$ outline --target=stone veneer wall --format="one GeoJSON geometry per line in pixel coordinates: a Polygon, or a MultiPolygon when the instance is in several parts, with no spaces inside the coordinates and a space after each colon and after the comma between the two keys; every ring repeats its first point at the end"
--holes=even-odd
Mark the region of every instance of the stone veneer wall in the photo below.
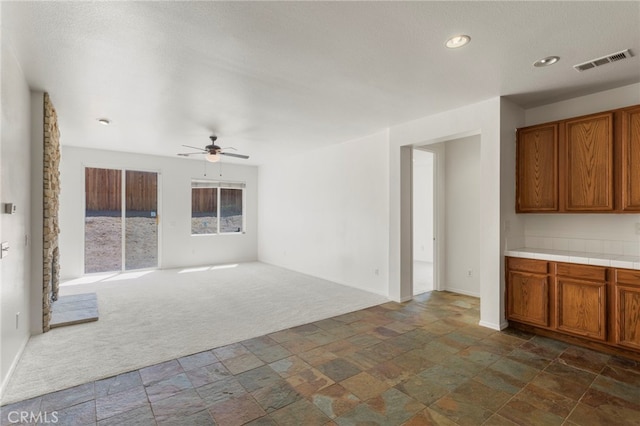
{"type": "Polygon", "coordinates": [[[58,218],[60,187],[59,173],[60,153],[60,135],[58,127],[56,111],[51,102],[49,95],[44,93],[44,141],[43,182],[43,317],[43,333],[50,330],[51,302],[57,300],[59,284],[59,265],[58,246],[59,224],[58,218]]]}

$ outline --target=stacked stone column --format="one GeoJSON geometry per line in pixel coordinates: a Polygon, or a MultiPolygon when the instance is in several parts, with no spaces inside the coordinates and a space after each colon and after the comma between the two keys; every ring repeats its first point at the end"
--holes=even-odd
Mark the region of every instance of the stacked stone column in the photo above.
{"type": "Polygon", "coordinates": [[[59,225],[58,218],[60,187],[59,171],[60,155],[60,135],[57,120],[57,115],[49,96],[46,92],[44,98],[44,129],[43,148],[44,152],[43,161],[43,332],[49,331],[50,327],[51,307],[51,302],[57,300],[59,285],[59,266],[58,245],[59,225]]]}

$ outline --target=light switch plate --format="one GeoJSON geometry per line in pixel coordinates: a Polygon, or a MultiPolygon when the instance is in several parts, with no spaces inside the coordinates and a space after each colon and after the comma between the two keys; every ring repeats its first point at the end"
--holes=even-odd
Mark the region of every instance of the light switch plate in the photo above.
{"type": "Polygon", "coordinates": [[[0,259],[4,258],[5,257],[8,255],[9,247],[9,242],[4,242],[0,243],[0,259]]]}

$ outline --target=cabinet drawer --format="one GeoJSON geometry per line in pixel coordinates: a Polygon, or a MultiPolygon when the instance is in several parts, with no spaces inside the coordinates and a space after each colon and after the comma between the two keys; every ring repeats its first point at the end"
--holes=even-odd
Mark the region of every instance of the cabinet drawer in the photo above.
{"type": "Polygon", "coordinates": [[[596,281],[606,281],[607,269],[603,267],[582,265],[578,264],[558,263],[557,265],[556,274],[560,276],[564,276],[578,279],[582,279],[596,281]]]}
{"type": "Polygon", "coordinates": [[[530,259],[507,257],[507,265],[509,270],[514,270],[544,274],[548,274],[548,262],[546,261],[530,259]]]}
{"type": "Polygon", "coordinates": [[[634,285],[640,285],[640,270],[616,269],[615,272],[616,282],[634,285]]]}

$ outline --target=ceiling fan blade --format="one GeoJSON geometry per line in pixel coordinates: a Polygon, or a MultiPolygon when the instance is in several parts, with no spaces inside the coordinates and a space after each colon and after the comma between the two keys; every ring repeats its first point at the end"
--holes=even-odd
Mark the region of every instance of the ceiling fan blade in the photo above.
{"type": "Polygon", "coordinates": [[[196,147],[187,145],[181,145],[188,148],[190,148],[195,149],[201,151],[205,151],[206,153],[206,150],[200,147],[196,147]]]}
{"type": "Polygon", "coordinates": [[[243,159],[247,159],[250,157],[247,155],[237,154],[233,153],[221,152],[218,154],[222,155],[239,158],[243,159]]]}
{"type": "Polygon", "coordinates": [[[181,156],[187,157],[193,155],[207,154],[207,152],[192,152],[190,153],[179,153],[176,155],[181,156]]]}

